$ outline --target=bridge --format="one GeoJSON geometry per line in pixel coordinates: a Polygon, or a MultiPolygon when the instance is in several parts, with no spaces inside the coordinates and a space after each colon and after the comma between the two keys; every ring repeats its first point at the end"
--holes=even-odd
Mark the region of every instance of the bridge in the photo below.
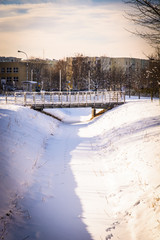
{"type": "Polygon", "coordinates": [[[13,104],[32,107],[30,108],[37,110],[42,110],[45,108],[65,108],[86,107],[90,107],[94,109],[99,108],[106,109],[114,107],[115,105],[119,105],[125,103],[125,93],[121,91],[109,91],[105,90],[103,91],[93,91],[79,92],[75,91],[71,92],[13,92],[15,93],[7,92],[1,96],[0,94],[0,104],[13,104]]]}

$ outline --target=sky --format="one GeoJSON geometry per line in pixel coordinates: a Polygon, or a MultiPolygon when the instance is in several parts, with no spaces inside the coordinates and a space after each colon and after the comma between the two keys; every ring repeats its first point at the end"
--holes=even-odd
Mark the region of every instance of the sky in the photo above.
{"type": "Polygon", "coordinates": [[[56,59],[60,59],[81,54],[88,56],[126,57],[144,58],[153,52],[153,49],[143,40],[127,31],[135,29],[131,22],[125,18],[125,12],[128,7],[123,1],[119,0],[50,0],[0,0],[0,56],[11,56],[25,58],[24,53],[18,53],[18,50],[24,51],[29,57],[56,59]]]}

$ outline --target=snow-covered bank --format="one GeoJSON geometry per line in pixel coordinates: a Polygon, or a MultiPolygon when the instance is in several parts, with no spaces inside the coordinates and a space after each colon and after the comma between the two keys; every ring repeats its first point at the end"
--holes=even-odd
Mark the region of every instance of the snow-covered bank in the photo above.
{"type": "Polygon", "coordinates": [[[0,228],[1,230],[0,235],[0,239],[17,239],[12,236],[12,238],[8,238],[8,233],[9,222],[15,221],[16,223],[20,220],[18,218],[28,217],[28,213],[27,210],[21,209],[18,205],[19,200],[23,197],[29,186],[33,185],[33,174],[35,170],[43,165],[45,161],[42,157],[45,150],[46,143],[49,136],[53,134],[58,125],[57,121],[50,118],[30,109],[18,106],[10,105],[1,105],[0,108],[0,221],[0,228]]]}
{"type": "Polygon", "coordinates": [[[160,126],[160,108],[158,100],[153,102],[144,100],[130,102],[111,110],[89,122],[91,110],[68,110],[57,112],[66,122],[71,119],[75,123],[61,123],[45,115],[23,107],[3,105],[0,110],[0,131],[1,135],[0,144],[1,157],[0,162],[0,199],[0,224],[1,228],[0,237],[9,240],[26,239],[33,240],[37,239],[58,240],[68,239],[73,240],[107,240],[111,239],[130,240],[160,240],[160,234],[160,126]],[[80,120],[86,121],[75,124],[80,120]]]}
{"type": "MultiPolygon", "coordinates": [[[[145,100],[140,102],[131,102],[110,111],[86,127],[80,129],[79,135],[84,138],[91,137],[92,151],[92,170],[96,177],[94,184],[94,189],[99,195],[93,197],[93,206],[91,212],[96,214],[96,205],[101,205],[101,216],[104,215],[103,210],[106,214],[106,218],[105,222],[109,221],[109,226],[107,229],[107,239],[143,239],[148,240],[160,238],[160,149],[160,107],[157,100],[153,103],[145,100]]],[[[85,217],[90,222],[90,213],[87,208],[86,194],[82,199],[84,207],[85,217]]],[[[77,181],[81,182],[82,186],[86,186],[88,171],[82,181],[78,174],[76,175],[77,181]]],[[[102,234],[102,223],[97,233],[102,234]]],[[[105,239],[105,231],[102,238],[105,239]]],[[[96,236],[95,239],[101,239],[96,236]]],[[[97,222],[94,227],[96,228],[97,222]]]]}

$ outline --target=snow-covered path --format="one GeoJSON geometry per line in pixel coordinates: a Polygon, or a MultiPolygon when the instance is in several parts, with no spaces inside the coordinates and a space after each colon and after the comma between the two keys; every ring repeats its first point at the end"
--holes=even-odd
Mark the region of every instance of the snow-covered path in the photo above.
{"type": "MultiPolygon", "coordinates": [[[[152,103],[146,101],[128,103],[104,114],[104,115],[89,122],[85,121],[77,123],[58,123],[50,118],[32,110],[17,107],[10,112],[1,110],[2,124],[7,130],[3,130],[4,140],[8,142],[8,152],[3,151],[3,158],[10,167],[10,175],[15,169],[18,177],[18,185],[12,189],[19,195],[16,209],[20,209],[17,214],[13,213],[14,209],[10,207],[10,215],[16,221],[8,220],[4,237],[8,240],[33,240],[37,239],[58,240],[138,240],[160,240],[160,150],[160,113],[158,101],[152,103]],[[21,150],[25,155],[25,160],[29,162],[19,166],[22,159],[15,159],[21,151],[16,146],[21,142],[21,150]],[[9,138],[11,133],[15,143],[9,138]],[[24,128],[19,128],[24,121],[24,128]],[[33,129],[37,129],[37,133],[33,133],[33,129]],[[28,133],[28,128],[34,127],[28,133]],[[24,176],[19,176],[22,170],[24,176]],[[32,125],[28,124],[32,119],[32,125]]],[[[0,185],[0,190],[4,192],[5,199],[9,195],[0,185]]],[[[6,187],[11,188],[11,186],[4,182],[6,187]]],[[[11,176],[15,180],[17,176],[11,176]]],[[[1,205],[7,207],[4,205],[2,200],[1,205]]]]}
{"type": "Polygon", "coordinates": [[[42,167],[38,169],[34,177],[34,183],[26,194],[26,199],[23,203],[25,209],[32,213],[32,217],[29,222],[29,231],[31,234],[29,239],[35,239],[36,235],[38,239],[46,239],[50,240],[54,239],[59,240],[66,239],[75,240],[75,239],[79,240],[83,239],[90,240],[91,237],[87,230],[85,225],[81,218],[82,214],[82,208],[80,200],[76,194],[77,184],[71,169],[70,162],[72,157],[71,153],[81,141],[77,136],[78,127],[62,123],[55,135],[50,137],[46,143],[45,150],[42,157],[47,162],[42,167]]]}
{"type": "Polygon", "coordinates": [[[84,138],[79,135],[80,130],[86,128],[90,124],[87,122],[85,123],[76,124],[64,123],[60,124],[58,129],[55,134],[50,136],[45,143],[44,150],[40,161],[45,163],[37,167],[36,173],[34,175],[33,183],[23,197],[21,204],[28,212],[31,217],[19,233],[18,234],[16,229],[12,234],[15,234],[16,238],[27,236],[31,239],[44,239],[51,240],[53,239],[60,240],[64,239],[75,240],[105,239],[107,226],[114,224],[114,216],[111,215],[110,210],[106,210],[107,200],[106,190],[107,186],[104,184],[102,176],[104,176],[102,163],[101,161],[97,162],[97,155],[93,148],[92,138],[84,136],[84,138]]]}

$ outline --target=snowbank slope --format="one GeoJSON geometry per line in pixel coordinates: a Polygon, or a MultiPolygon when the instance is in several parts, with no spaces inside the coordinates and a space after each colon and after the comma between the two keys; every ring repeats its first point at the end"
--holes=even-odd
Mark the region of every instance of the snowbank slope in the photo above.
{"type": "MultiPolygon", "coordinates": [[[[160,239],[160,107],[157,100],[153,103],[146,101],[131,102],[105,113],[102,117],[97,119],[86,127],[80,129],[79,134],[82,138],[90,136],[92,147],[92,158],[94,162],[93,167],[97,179],[94,183],[97,190],[104,200],[101,204],[105,210],[107,217],[111,219],[110,225],[107,229],[107,239],[120,239],[126,240],[130,239],[147,240],[160,239]]],[[[95,198],[94,207],[98,207],[97,198],[95,198]]],[[[83,182],[87,182],[87,175],[83,182]]]]}
{"type": "MultiPolygon", "coordinates": [[[[146,100],[142,101],[131,102],[111,110],[89,122],[62,124],[52,118],[27,108],[8,105],[1,106],[0,111],[0,212],[0,237],[8,240],[27,239],[53,240],[49,236],[57,236],[56,240],[61,240],[67,237],[71,240],[79,239],[87,240],[92,239],[97,240],[101,239],[126,240],[160,240],[160,134],[160,107],[158,101],[152,102],[146,100]],[[28,206],[24,210],[23,206],[28,206]]],[[[70,109],[69,115],[73,116],[72,120],[80,120],[84,113],[80,111],[74,115],[70,109]]],[[[69,121],[68,115],[62,111],[60,115],[69,121]]],[[[89,119],[90,115],[85,112],[85,121],[89,119]]]]}
{"type": "Polygon", "coordinates": [[[13,217],[19,216],[22,210],[17,206],[19,198],[23,197],[24,192],[27,191],[28,187],[32,185],[32,178],[35,169],[44,164],[44,160],[41,157],[43,153],[47,139],[57,128],[58,122],[49,117],[37,112],[30,109],[18,106],[10,105],[1,105],[0,108],[0,176],[0,220],[1,218],[0,226],[2,230],[2,233],[0,233],[0,239],[3,239],[6,233],[6,224],[11,221],[13,221],[13,217]]]}

